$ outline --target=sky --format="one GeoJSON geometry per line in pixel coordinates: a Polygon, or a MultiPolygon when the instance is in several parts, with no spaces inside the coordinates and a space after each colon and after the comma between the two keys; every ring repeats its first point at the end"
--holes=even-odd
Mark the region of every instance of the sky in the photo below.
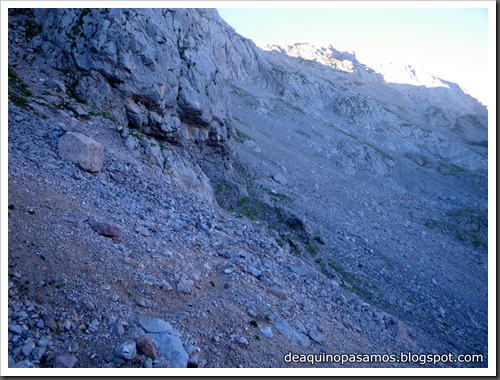
{"type": "Polygon", "coordinates": [[[240,34],[252,40],[258,45],[270,43],[289,45],[299,41],[319,45],[332,45],[336,50],[354,52],[359,62],[371,65],[390,62],[411,64],[416,67],[420,67],[443,79],[457,83],[467,90],[470,94],[487,103],[487,90],[485,86],[492,81],[488,77],[488,9],[482,8],[308,8],[218,8],[220,16],[240,34]]]}

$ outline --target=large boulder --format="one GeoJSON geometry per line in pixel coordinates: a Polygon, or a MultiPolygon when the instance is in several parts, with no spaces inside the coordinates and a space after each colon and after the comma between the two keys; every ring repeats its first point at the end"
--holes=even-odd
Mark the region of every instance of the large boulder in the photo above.
{"type": "Polygon", "coordinates": [[[144,318],[139,321],[141,326],[150,338],[156,342],[158,346],[158,350],[164,357],[168,359],[173,368],[186,368],[188,363],[189,356],[183,346],[180,337],[180,333],[168,323],[160,319],[154,318],[144,318]]]}
{"type": "Polygon", "coordinates": [[[68,132],[59,139],[58,149],[60,157],[63,159],[71,161],[77,165],[83,170],[91,172],[98,172],[102,169],[104,160],[104,148],[103,144],[99,143],[92,139],[82,134],[75,132],[68,132]]]}

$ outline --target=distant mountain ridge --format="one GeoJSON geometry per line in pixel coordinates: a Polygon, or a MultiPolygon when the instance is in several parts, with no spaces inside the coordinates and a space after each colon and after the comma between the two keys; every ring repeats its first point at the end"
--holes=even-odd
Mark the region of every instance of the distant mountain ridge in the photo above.
{"type": "Polygon", "coordinates": [[[358,61],[355,52],[343,52],[338,50],[332,45],[325,46],[306,43],[296,43],[291,45],[266,44],[258,46],[263,50],[280,52],[292,57],[301,58],[305,60],[314,61],[330,67],[336,70],[352,73],[358,70],[373,72],[382,76],[382,79],[388,83],[407,84],[417,86],[450,88],[450,86],[458,87],[462,91],[467,93],[465,89],[460,85],[438,77],[425,69],[414,65],[410,63],[394,62],[382,62],[374,64],[368,64],[358,61]]]}

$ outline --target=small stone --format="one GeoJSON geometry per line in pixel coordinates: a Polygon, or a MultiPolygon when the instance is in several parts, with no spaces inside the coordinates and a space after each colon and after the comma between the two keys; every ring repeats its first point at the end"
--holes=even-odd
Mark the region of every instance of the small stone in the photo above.
{"type": "Polygon", "coordinates": [[[89,310],[95,310],[95,305],[91,302],[87,302],[89,303],[86,303],[85,307],[89,310]]]}
{"type": "Polygon", "coordinates": [[[253,276],[258,278],[262,273],[261,271],[252,266],[248,266],[247,271],[247,273],[251,274],[253,276]]]}
{"type": "Polygon", "coordinates": [[[161,288],[167,291],[169,291],[173,290],[173,289],[170,283],[166,281],[163,281],[161,284],[161,288]]]}
{"type": "Polygon", "coordinates": [[[9,367],[14,368],[32,368],[34,365],[30,361],[26,359],[27,360],[23,360],[16,363],[11,366],[9,364],[9,367]]]}
{"type": "Polygon", "coordinates": [[[116,347],[114,351],[115,355],[121,358],[128,360],[132,360],[135,356],[137,354],[136,345],[135,341],[131,340],[128,340],[117,347],[116,347]]]}
{"type": "Polygon", "coordinates": [[[96,319],[95,319],[89,324],[88,329],[89,331],[95,333],[93,332],[97,332],[99,324],[99,321],[96,319]]]}
{"type": "Polygon", "coordinates": [[[282,300],[287,300],[287,296],[285,292],[279,288],[273,287],[268,289],[269,292],[282,300]]]}
{"type": "Polygon", "coordinates": [[[300,276],[305,276],[309,274],[309,270],[305,267],[302,267],[290,265],[289,268],[291,271],[299,275],[300,276]]]}
{"type": "Polygon", "coordinates": [[[309,337],[316,342],[320,344],[323,344],[325,341],[325,339],[316,326],[312,326],[314,327],[310,329],[309,333],[309,337]]]}
{"type": "Polygon", "coordinates": [[[74,105],[70,105],[69,108],[71,108],[71,110],[75,112],[78,116],[82,117],[83,116],[88,116],[88,113],[78,104],[74,105]]]}
{"type": "Polygon", "coordinates": [[[46,348],[44,347],[36,347],[32,350],[31,355],[32,359],[35,360],[40,360],[43,356],[45,354],[46,348]]]}
{"type": "Polygon", "coordinates": [[[53,364],[53,368],[72,368],[76,365],[77,361],[77,359],[73,356],[65,354],[61,354],[63,355],[58,355],[54,360],[53,364]]]}
{"type": "Polygon", "coordinates": [[[46,326],[52,330],[54,332],[56,332],[58,327],[57,328],[57,324],[54,318],[51,314],[46,314],[44,318],[44,322],[46,326]]]}
{"type": "Polygon", "coordinates": [[[286,178],[282,175],[278,173],[276,173],[273,177],[274,180],[280,184],[284,186],[288,183],[286,178]]]}
{"type": "Polygon", "coordinates": [[[253,317],[257,317],[257,313],[254,309],[250,308],[248,308],[247,311],[248,314],[253,317]]]}
{"type": "Polygon", "coordinates": [[[22,327],[18,325],[12,325],[8,327],[9,332],[10,332],[17,335],[21,335],[23,331],[22,327]]]}
{"type": "Polygon", "coordinates": [[[156,347],[149,336],[142,336],[137,339],[136,342],[137,349],[139,353],[153,359],[156,358],[157,354],[157,349],[156,347]]]}
{"type": "Polygon", "coordinates": [[[116,316],[109,316],[107,321],[108,325],[113,325],[117,323],[118,319],[116,316]]]}
{"type": "Polygon", "coordinates": [[[46,86],[50,89],[57,92],[66,93],[66,88],[65,83],[57,79],[49,78],[51,79],[47,79],[43,82],[45,86],[46,86]]]}
{"type": "Polygon", "coordinates": [[[191,293],[191,287],[193,286],[193,282],[189,280],[183,278],[178,282],[177,286],[177,290],[180,292],[185,293],[191,293]]]}
{"type": "Polygon", "coordinates": [[[45,338],[41,338],[37,343],[37,346],[42,347],[46,347],[50,345],[50,341],[45,338]]]}
{"type": "Polygon", "coordinates": [[[114,302],[117,302],[119,299],[120,298],[118,294],[114,293],[111,293],[109,296],[110,300],[114,302]]]}
{"type": "Polygon", "coordinates": [[[70,321],[66,321],[64,324],[64,327],[65,331],[70,331],[72,327],[72,325],[70,321]]]}
{"type": "Polygon", "coordinates": [[[137,305],[143,308],[149,308],[153,305],[151,301],[143,297],[136,297],[136,301],[137,305]]]}
{"type": "Polygon", "coordinates": [[[27,317],[27,313],[24,311],[20,311],[18,312],[17,312],[12,315],[12,319],[21,320],[25,319],[27,317]]]}
{"type": "Polygon", "coordinates": [[[270,326],[265,326],[259,325],[259,330],[262,335],[267,338],[272,338],[273,336],[273,334],[270,326]]]}
{"type": "Polygon", "coordinates": [[[121,229],[118,225],[113,222],[109,221],[96,221],[94,222],[90,222],[90,225],[93,230],[100,235],[108,237],[116,238],[120,236],[121,234],[121,229]]]}
{"type": "Polygon", "coordinates": [[[117,324],[113,330],[118,336],[121,336],[125,334],[125,330],[123,326],[120,324],[118,324],[118,326],[117,324]]]}
{"type": "Polygon", "coordinates": [[[151,235],[151,234],[150,230],[143,226],[140,226],[135,229],[136,232],[145,237],[150,237],[151,235]]]}
{"type": "Polygon", "coordinates": [[[309,339],[303,334],[298,332],[289,326],[288,323],[282,320],[276,320],[274,323],[275,328],[279,331],[282,336],[286,339],[302,346],[303,347],[309,347],[311,343],[309,339]]]}
{"type": "Polygon", "coordinates": [[[32,351],[35,347],[35,345],[32,339],[30,338],[29,337],[25,344],[22,348],[21,351],[24,356],[28,357],[31,353],[32,351]]]}
{"type": "Polygon", "coordinates": [[[247,346],[249,345],[249,341],[244,337],[240,337],[242,336],[238,337],[237,336],[236,340],[239,344],[243,346],[247,346]]]}
{"type": "Polygon", "coordinates": [[[74,342],[75,343],[70,343],[66,345],[68,353],[74,353],[78,352],[79,348],[79,347],[78,343],[74,342]]]}

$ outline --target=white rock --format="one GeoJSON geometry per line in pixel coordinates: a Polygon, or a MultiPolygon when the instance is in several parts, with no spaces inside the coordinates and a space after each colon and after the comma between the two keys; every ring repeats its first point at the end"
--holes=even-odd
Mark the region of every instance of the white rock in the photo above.
{"type": "Polygon", "coordinates": [[[98,172],[102,169],[104,160],[104,145],[84,135],[77,132],[68,132],[59,139],[58,149],[60,157],[73,162],[86,171],[93,172],[98,172]]]}

